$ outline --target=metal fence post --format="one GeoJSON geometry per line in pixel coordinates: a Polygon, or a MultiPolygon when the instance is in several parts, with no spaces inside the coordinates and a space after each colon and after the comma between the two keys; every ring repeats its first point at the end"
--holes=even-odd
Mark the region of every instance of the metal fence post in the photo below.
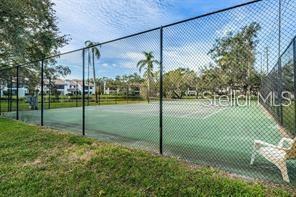
{"type": "Polygon", "coordinates": [[[9,86],[11,86],[11,82],[10,78],[12,77],[8,77],[7,82],[7,87],[10,87],[10,88],[7,88],[7,112],[10,112],[11,96],[11,87],[9,86]]]}
{"type": "Polygon", "coordinates": [[[279,57],[278,62],[279,82],[279,100],[280,107],[279,112],[280,122],[282,126],[283,124],[283,111],[282,96],[283,88],[282,71],[281,54],[281,13],[282,15],[281,11],[282,7],[281,6],[281,0],[279,0],[279,19],[278,27],[279,33],[278,42],[278,55],[279,57]]]}
{"type": "MultiPolygon", "coordinates": [[[[75,91],[75,106],[78,107],[78,91],[76,86],[75,91]]],[[[76,85],[77,87],[77,84],[76,85]]]]}
{"type": "Polygon", "coordinates": [[[294,101],[294,122],[295,120],[294,124],[295,122],[294,127],[294,133],[296,136],[296,36],[293,40],[293,60],[294,76],[294,99],[293,97],[294,101]]]}
{"type": "Polygon", "coordinates": [[[10,79],[10,97],[9,108],[9,112],[12,112],[13,96],[13,92],[12,90],[13,82],[13,78],[11,74],[10,79]]]}
{"type": "Polygon", "coordinates": [[[0,117],[2,114],[2,80],[0,80],[0,117]]]}
{"type": "Polygon", "coordinates": [[[51,107],[51,88],[52,90],[51,83],[51,77],[49,77],[49,82],[48,87],[49,85],[48,92],[48,109],[52,108],[51,107]]]}
{"type": "Polygon", "coordinates": [[[10,93],[9,87],[8,89],[10,83],[8,78],[8,76],[6,80],[7,92],[7,97],[6,95],[7,99],[7,112],[9,112],[9,106],[10,100],[9,99],[10,95],[9,97],[10,93]]]}
{"type": "Polygon", "coordinates": [[[16,69],[16,120],[19,120],[19,66],[17,66],[16,69]]]}
{"type": "Polygon", "coordinates": [[[279,83],[279,90],[278,94],[279,102],[280,107],[279,105],[279,109],[278,113],[279,111],[280,124],[283,125],[283,106],[282,99],[283,85],[282,72],[281,57],[279,59],[278,67],[279,83]]]}
{"type": "Polygon", "coordinates": [[[98,100],[100,106],[101,104],[101,84],[99,80],[99,89],[98,100]]]}
{"type": "Polygon", "coordinates": [[[82,87],[83,85],[82,90],[82,134],[84,137],[85,133],[85,49],[83,49],[82,54],[82,68],[83,70],[82,75],[83,73],[82,80],[82,87]]]}
{"type": "Polygon", "coordinates": [[[163,154],[163,27],[160,27],[160,111],[159,118],[160,135],[160,139],[159,146],[160,154],[163,154]]]}
{"type": "Polygon", "coordinates": [[[127,83],[126,94],[126,101],[128,104],[128,96],[129,92],[128,88],[129,88],[127,83]]]}
{"type": "Polygon", "coordinates": [[[41,63],[41,126],[45,125],[44,124],[44,60],[42,60],[41,63]]]}
{"type": "Polygon", "coordinates": [[[0,117],[2,114],[2,84],[0,80],[0,117]]]}

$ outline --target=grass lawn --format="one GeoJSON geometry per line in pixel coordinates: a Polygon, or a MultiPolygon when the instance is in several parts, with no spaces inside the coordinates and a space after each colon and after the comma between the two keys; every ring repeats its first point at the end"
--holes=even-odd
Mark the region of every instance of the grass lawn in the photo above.
{"type": "Polygon", "coordinates": [[[157,156],[143,151],[134,150],[117,145],[99,142],[88,138],[57,132],[23,123],[5,119],[0,119],[0,196],[58,195],[80,196],[85,195],[111,195],[130,196],[137,195],[142,196],[149,195],[170,196],[174,195],[229,196],[288,196],[290,195],[281,188],[264,186],[258,183],[250,183],[240,180],[231,178],[215,170],[207,168],[196,168],[180,162],[174,159],[157,156]]]}

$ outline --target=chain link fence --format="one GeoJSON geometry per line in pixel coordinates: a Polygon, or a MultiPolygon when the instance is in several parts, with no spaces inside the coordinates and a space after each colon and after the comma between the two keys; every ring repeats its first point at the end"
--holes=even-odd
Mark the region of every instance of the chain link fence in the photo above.
{"type": "Polygon", "coordinates": [[[73,132],[106,141],[114,142],[182,159],[197,164],[215,167],[242,176],[282,183],[296,184],[295,139],[296,134],[295,97],[295,75],[296,39],[295,16],[296,2],[289,0],[264,0],[251,2],[230,8],[110,41],[102,43],[91,43],[88,47],[36,61],[0,70],[0,114],[5,117],[17,119],[26,122],[73,132]]]}

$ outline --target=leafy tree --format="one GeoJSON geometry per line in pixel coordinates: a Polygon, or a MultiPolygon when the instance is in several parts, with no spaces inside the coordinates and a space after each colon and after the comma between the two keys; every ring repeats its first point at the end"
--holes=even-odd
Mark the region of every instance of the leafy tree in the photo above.
{"type": "MultiPolygon", "coordinates": [[[[0,43],[1,47],[0,52],[0,69],[13,67],[19,65],[41,59],[45,57],[58,54],[58,48],[62,47],[67,44],[69,39],[66,35],[60,35],[59,30],[57,26],[55,12],[53,8],[55,4],[48,0],[2,0],[0,8],[0,43]]],[[[41,68],[40,70],[41,62],[35,62],[26,65],[20,70],[20,74],[22,77],[22,82],[28,86],[31,95],[35,94],[35,90],[40,81],[41,68]]],[[[69,69],[60,65],[56,66],[54,58],[44,61],[44,63],[46,70],[50,67],[52,68],[44,73],[46,78],[53,78],[59,74],[65,74],[69,73],[69,69]]],[[[11,76],[16,76],[16,69],[1,70],[1,75],[7,74],[11,76]]]]}
{"type": "Polygon", "coordinates": [[[127,93],[129,93],[129,94],[133,95],[137,94],[135,92],[135,90],[140,90],[141,88],[141,86],[145,81],[139,74],[135,73],[128,75],[127,78],[128,89],[132,88],[132,91],[127,93]]]}
{"type": "Polygon", "coordinates": [[[132,73],[134,74],[128,75],[128,80],[129,84],[140,84],[144,82],[141,76],[136,73],[132,73]]]}
{"type": "MultiPolygon", "coordinates": [[[[1,29],[0,34],[0,43],[1,47],[0,52],[0,67],[14,66],[18,64],[21,64],[53,55],[58,53],[57,49],[67,44],[68,38],[64,35],[59,35],[59,30],[56,24],[56,19],[55,12],[53,8],[54,4],[49,0],[2,0],[0,8],[0,25],[1,29]]],[[[36,66],[37,64],[31,66],[36,66]]]]}
{"type": "MultiPolygon", "coordinates": [[[[186,89],[192,89],[190,90],[194,89],[197,93],[198,91],[198,87],[199,79],[196,72],[194,70],[190,70],[188,67],[185,71],[184,75],[185,83],[185,85],[184,83],[186,89]]],[[[198,96],[197,94],[196,96],[198,96]]]]}
{"type": "Polygon", "coordinates": [[[178,69],[170,71],[164,74],[163,81],[164,86],[164,90],[167,95],[165,95],[174,98],[180,98],[182,97],[182,93],[181,88],[185,69],[181,68],[178,68],[178,69]]]}
{"type": "Polygon", "coordinates": [[[188,69],[182,68],[178,68],[174,70],[172,70],[164,74],[164,80],[163,78],[164,89],[165,95],[173,98],[177,98],[181,99],[183,95],[184,95],[186,90],[194,88],[195,90],[197,89],[198,79],[196,72],[187,68],[188,69]]]}
{"type": "MultiPolygon", "coordinates": [[[[95,57],[98,61],[100,59],[101,55],[99,48],[97,46],[101,47],[100,46],[99,43],[89,41],[85,41],[86,48],[87,46],[88,48],[87,52],[88,56],[88,78],[89,80],[89,76],[90,64],[92,64],[93,70],[93,79],[95,90],[95,98],[97,104],[98,102],[98,96],[97,91],[96,78],[95,61],[95,57]]],[[[88,87],[88,95],[89,93],[89,85],[88,87]]]]}
{"type": "Polygon", "coordinates": [[[209,52],[209,53],[216,63],[223,71],[227,78],[227,82],[229,86],[233,88],[235,85],[239,85],[244,89],[245,93],[250,92],[250,88],[252,87],[252,77],[257,76],[256,71],[254,67],[255,57],[255,48],[258,42],[256,39],[258,31],[260,30],[260,25],[254,22],[247,26],[242,28],[240,32],[236,33],[231,32],[226,36],[217,40],[213,48],[209,52]]]}
{"type": "Polygon", "coordinates": [[[106,86],[114,90],[119,90],[125,87],[125,85],[123,81],[123,77],[118,75],[118,77],[117,75],[114,79],[110,78],[105,78],[101,80],[104,81],[106,84],[106,86]]]}
{"type": "Polygon", "coordinates": [[[143,52],[144,56],[144,59],[139,61],[137,64],[140,74],[143,68],[144,70],[145,68],[144,75],[145,79],[146,77],[147,85],[147,95],[146,95],[148,103],[150,102],[150,101],[149,97],[150,93],[151,84],[154,78],[154,74],[153,70],[154,64],[155,64],[159,65],[160,63],[156,60],[155,59],[153,55],[153,52],[143,52]]]}
{"type": "Polygon", "coordinates": [[[201,71],[200,81],[199,86],[202,91],[210,91],[214,93],[219,93],[223,88],[227,88],[227,83],[228,79],[227,77],[221,68],[210,64],[210,66],[206,67],[204,67],[201,71]]]}

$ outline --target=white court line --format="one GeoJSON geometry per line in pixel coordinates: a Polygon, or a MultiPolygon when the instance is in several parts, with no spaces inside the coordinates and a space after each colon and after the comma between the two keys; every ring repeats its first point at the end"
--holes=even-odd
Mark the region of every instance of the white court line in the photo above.
{"type": "Polygon", "coordinates": [[[224,110],[227,109],[226,107],[224,108],[222,108],[210,114],[205,116],[203,119],[206,119],[224,110]]]}

